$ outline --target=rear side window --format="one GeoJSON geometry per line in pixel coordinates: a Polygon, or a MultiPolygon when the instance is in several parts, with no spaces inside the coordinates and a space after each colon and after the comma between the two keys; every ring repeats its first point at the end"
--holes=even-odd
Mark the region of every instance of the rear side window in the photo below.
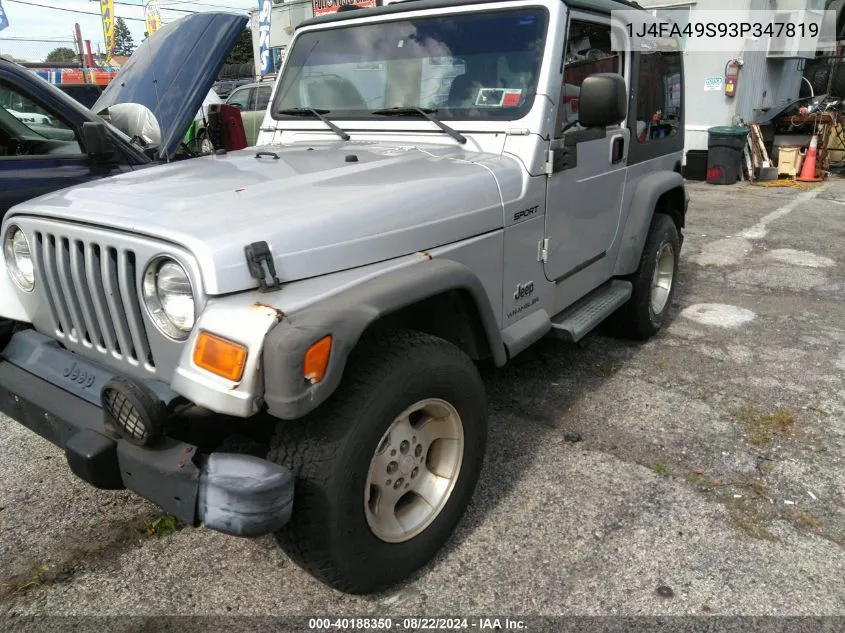
{"type": "Polygon", "coordinates": [[[640,143],[648,143],[675,135],[680,127],[681,113],[681,52],[657,52],[640,53],[636,113],[637,111],[636,134],[640,143]]]}

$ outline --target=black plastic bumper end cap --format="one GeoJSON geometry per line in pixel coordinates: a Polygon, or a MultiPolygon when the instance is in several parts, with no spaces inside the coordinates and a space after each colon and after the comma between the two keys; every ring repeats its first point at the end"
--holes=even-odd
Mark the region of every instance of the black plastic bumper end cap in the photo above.
{"type": "Polygon", "coordinates": [[[125,488],[121,475],[117,454],[117,446],[115,441],[91,430],[83,430],[70,437],[65,445],[65,453],[71,471],[80,478],[99,489],[118,490],[125,488]]]}

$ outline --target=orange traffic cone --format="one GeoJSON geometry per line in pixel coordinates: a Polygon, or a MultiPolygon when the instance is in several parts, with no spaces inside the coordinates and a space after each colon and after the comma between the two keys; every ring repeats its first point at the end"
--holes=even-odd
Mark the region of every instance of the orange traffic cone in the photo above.
{"type": "Polygon", "coordinates": [[[818,182],[822,180],[822,178],[816,178],[816,163],[818,139],[814,133],[809,147],[804,158],[800,175],[795,179],[804,182],[818,182]]]}

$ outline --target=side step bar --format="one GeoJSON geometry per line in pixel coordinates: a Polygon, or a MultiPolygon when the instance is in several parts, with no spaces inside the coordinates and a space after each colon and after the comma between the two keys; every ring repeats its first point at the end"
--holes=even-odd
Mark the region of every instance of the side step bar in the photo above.
{"type": "Polygon", "coordinates": [[[551,319],[552,328],[551,333],[558,338],[571,342],[576,342],[580,340],[620,307],[632,296],[632,286],[631,282],[620,280],[611,280],[598,288],[558,314],[551,319]]]}

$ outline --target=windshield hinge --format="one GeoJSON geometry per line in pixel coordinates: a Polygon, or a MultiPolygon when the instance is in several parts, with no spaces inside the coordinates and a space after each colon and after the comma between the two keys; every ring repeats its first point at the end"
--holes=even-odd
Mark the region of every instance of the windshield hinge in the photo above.
{"type": "Polygon", "coordinates": [[[538,261],[543,262],[548,262],[549,248],[550,238],[545,238],[540,240],[538,244],[538,261]]]}
{"type": "Polygon", "coordinates": [[[277,276],[273,258],[266,240],[250,244],[244,248],[250,275],[259,281],[259,291],[263,293],[280,289],[281,283],[277,276]]]}

